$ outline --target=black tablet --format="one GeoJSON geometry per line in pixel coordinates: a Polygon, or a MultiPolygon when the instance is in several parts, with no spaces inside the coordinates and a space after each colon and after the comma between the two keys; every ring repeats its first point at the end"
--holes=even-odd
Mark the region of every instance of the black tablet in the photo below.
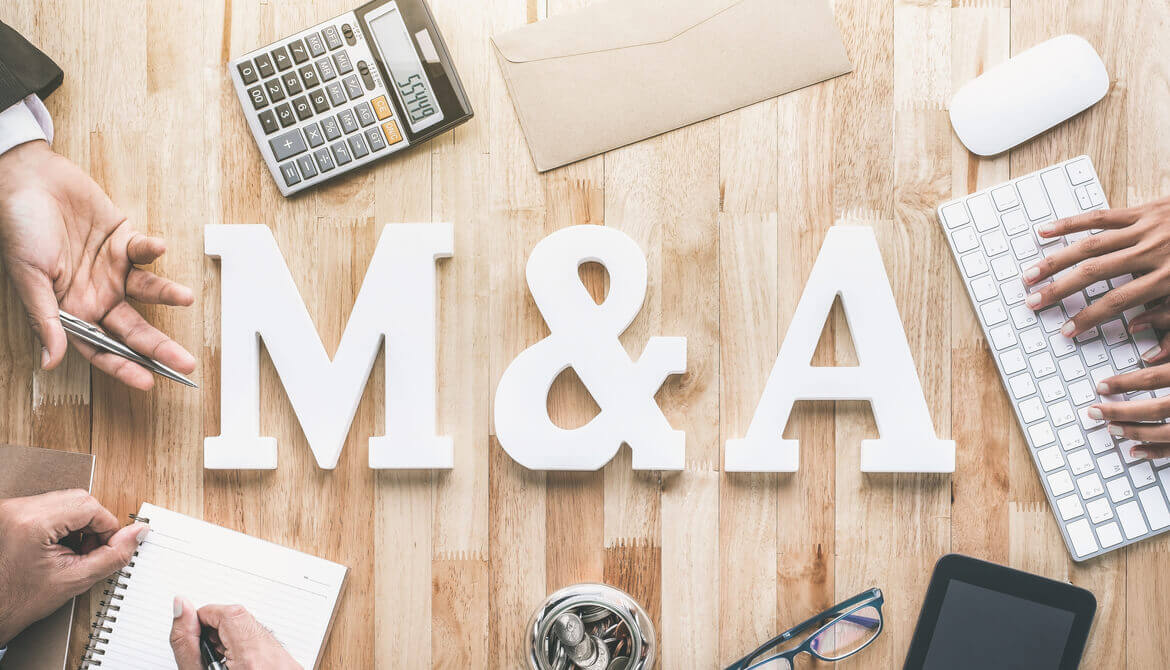
{"type": "Polygon", "coordinates": [[[936,564],[903,670],[1075,670],[1079,664],[1096,608],[1095,596],[1083,588],[957,554],[943,556],[936,564]]]}

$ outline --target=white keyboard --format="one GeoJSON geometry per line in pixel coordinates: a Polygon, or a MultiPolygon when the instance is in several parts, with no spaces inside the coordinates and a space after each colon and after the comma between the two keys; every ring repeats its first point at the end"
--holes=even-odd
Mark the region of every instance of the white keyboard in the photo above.
{"type": "MultiPolygon", "coordinates": [[[[1085,410],[1098,400],[1097,381],[1144,365],[1139,356],[1158,342],[1150,329],[1131,337],[1127,322],[1145,309],[1140,306],[1071,340],[1059,333],[1063,322],[1111,289],[1133,279],[1128,275],[1100,282],[1036,313],[1024,304],[1027,293],[1019,273],[1045,256],[1090,234],[1086,231],[1055,240],[1038,238],[1037,225],[1108,205],[1090,158],[1084,155],[939,206],[939,216],[1017,416],[1071,555],[1078,562],[1169,530],[1170,516],[1166,495],[1170,487],[1170,459],[1131,459],[1128,452],[1135,442],[1111,438],[1103,422],[1089,418],[1085,410]]],[[[1149,398],[1151,393],[1133,393],[1127,399],[1149,398]]],[[[1165,388],[1152,395],[1170,395],[1165,388]]]]}

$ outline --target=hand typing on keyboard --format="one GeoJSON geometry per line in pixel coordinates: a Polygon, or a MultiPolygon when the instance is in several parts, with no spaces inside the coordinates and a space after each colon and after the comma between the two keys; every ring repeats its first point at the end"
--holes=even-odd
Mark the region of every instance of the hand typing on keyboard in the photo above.
{"type": "Polygon", "coordinates": [[[1170,301],[1162,301],[1170,295],[1170,197],[1132,208],[1092,211],[1041,226],[1037,231],[1041,238],[1055,239],[1064,236],[1069,244],[1023,272],[1025,283],[1032,289],[1026,304],[1038,313],[1061,302],[1084,291],[1093,298],[1062,325],[1061,332],[1069,338],[1100,328],[1106,339],[1122,313],[1129,319],[1129,333],[1146,344],[1139,354],[1149,367],[1102,379],[1097,384],[1097,392],[1120,401],[1096,403],[1087,411],[1092,419],[1109,421],[1109,432],[1116,437],[1147,443],[1129,450],[1135,458],[1170,457],[1170,425],[1161,422],[1170,416],[1170,395],[1164,397],[1143,393],[1140,399],[1125,400],[1127,393],[1170,389],[1170,334],[1158,341],[1153,330],[1170,331],[1170,301]],[[1135,277],[1111,290],[1094,291],[1093,286],[1107,286],[1104,281],[1119,277],[1135,277]],[[1162,303],[1145,312],[1141,311],[1149,303],[1162,303]]]}

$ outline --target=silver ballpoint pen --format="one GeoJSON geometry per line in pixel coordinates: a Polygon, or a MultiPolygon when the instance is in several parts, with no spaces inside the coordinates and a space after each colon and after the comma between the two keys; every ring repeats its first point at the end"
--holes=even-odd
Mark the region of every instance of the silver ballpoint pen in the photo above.
{"type": "Polygon", "coordinates": [[[146,368],[155,374],[165,377],[193,388],[198,388],[197,384],[165,365],[153,359],[138,353],[124,344],[112,338],[97,326],[70,314],[63,310],[59,310],[60,320],[65,331],[83,341],[99,349],[130,360],[146,368]]]}

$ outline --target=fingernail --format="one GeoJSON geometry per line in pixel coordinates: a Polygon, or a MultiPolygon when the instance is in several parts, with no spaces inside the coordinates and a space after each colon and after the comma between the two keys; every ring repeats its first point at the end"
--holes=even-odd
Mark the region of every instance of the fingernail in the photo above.
{"type": "Polygon", "coordinates": [[[151,531],[150,527],[144,525],[139,531],[136,536],[136,540],[138,544],[142,544],[146,540],[149,535],[151,531]]]}
{"type": "Polygon", "coordinates": [[[47,348],[42,348],[41,363],[42,369],[47,369],[48,365],[49,365],[51,356],[47,348]]]}
{"type": "Polygon", "coordinates": [[[1053,233],[1055,230],[1055,226],[1051,224],[1044,224],[1037,228],[1039,234],[1045,235],[1053,233]]]}
{"type": "Polygon", "coordinates": [[[1115,437],[1120,437],[1124,436],[1124,430],[1119,426],[1110,424],[1108,428],[1109,434],[1115,437]]]}
{"type": "Polygon", "coordinates": [[[1087,414],[1089,418],[1096,420],[1103,420],[1103,414],[1101,410],[1095,407],[1092,407],[1087,410],[1087,414]]]}
{"type": "Polygon", "coordinates": [[[1035,308],[1040,306],[1042,299],[1040,293],[1032,293],[1027,296],[1026,300],[1026,304],[1030,307],[1035,308]]]}
{"type": "Polygon", "coordinates": [[[1130,451],[1130,456],[1133,458],[1149,458],[1149,453],[1142,449],[1137,447],[1133,447],[1130,451]]]}
{"type": "Polygon", "coordinates": [[[1112,392],[1110,388],[1105,382],[1099,382],[1096,387],[1097,393],[1104,395],[1108,395],[1112,392]]]}
{"type": "Polygon", "coordinates": [[[178,618],[183,615],[184,608],[183,601],[180,597],[176,596],[173,601],[173,618],[178,618]]]}
{"type": "Polygon", "coordinates": [[[1075,324],[1071,321],[1067,321],[1061,328],[1061,333],[1066,337],[1072,337],[1075,332],[1076,328],[1075,324]]]}
{"type": "Polygon", "coordinates": [[[1157,344],[1142,354],[1142,359],[1148,362],[1160,355],[1162,353],[1162,349],[1157,344]]]}
{"type": "Polygon", "coordinates": [[[1024,271],[1023,276],[1025,280],[1030,282],[1033,281],[1039,277],[1041,273],[1040,269],[1037,267],[1031,267],[1024,271]]]}

